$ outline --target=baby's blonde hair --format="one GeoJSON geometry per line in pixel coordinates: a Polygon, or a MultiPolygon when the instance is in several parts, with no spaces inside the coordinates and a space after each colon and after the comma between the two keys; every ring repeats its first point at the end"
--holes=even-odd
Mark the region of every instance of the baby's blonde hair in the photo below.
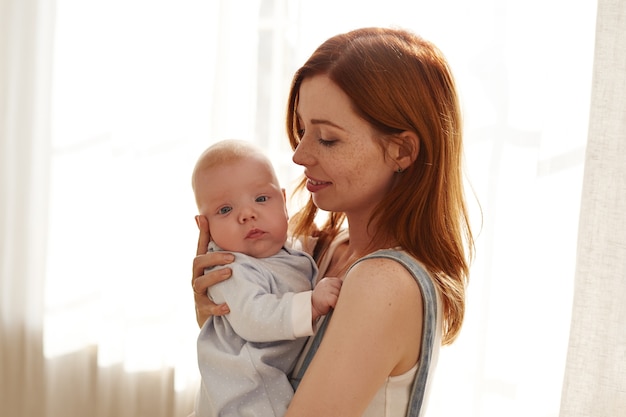
{"type": "Polygon", "coordinates": [[[194,194],[196,194],[196,183],[199,172],[232,163],[249,158],[255,158],[264,163],[271,174],[274,182],[279,186],[279,182],[272,164],[261,148],[247,141],[235,139],[226,139],[218,142],[207,148],[200,156],[197,161],[192,174],[191,183],[194,194]]]}

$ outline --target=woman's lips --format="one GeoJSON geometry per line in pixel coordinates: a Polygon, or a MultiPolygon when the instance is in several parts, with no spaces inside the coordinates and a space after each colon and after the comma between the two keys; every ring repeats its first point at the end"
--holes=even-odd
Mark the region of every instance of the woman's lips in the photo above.
{"type": "Polygon", "coordinates": [[[308,178],[306,183],[306,187],[309,192],[314,193],[319,191],[327,187],[332,183],[329,182],[321,181],[310,178],[308,178]]]}

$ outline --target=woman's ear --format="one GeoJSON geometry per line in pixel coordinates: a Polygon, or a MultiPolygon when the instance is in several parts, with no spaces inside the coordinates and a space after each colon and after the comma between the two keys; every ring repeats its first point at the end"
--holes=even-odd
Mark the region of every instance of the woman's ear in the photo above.
{"type": "Polygon", "coordinates": [[[389,150],[389,154],[395,164],[395,168],[401,172],[407,169],[417,158],[420,148],[420,141],[418,136],[415,132],[409,131],[404,131],[396,135],[395,135],[389,150]]]}

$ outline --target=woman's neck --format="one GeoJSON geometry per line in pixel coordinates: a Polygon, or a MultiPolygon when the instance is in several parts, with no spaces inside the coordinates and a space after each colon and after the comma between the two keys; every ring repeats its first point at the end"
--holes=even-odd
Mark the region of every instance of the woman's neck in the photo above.
{"type": "Polygon", "coordinates": [[[347,215],[347,222],[349,233],[349,239],[347,252],[359,258],[377,250],[396,246],[397,242],[389,236],[382,236],[373,232],[379,229],[373,221],[370,225],[370,215],[358,217],[347,215]]]}
{"type": "Polygon", "coordinates": [[[374,242],[374,236],[370,231],[376,229],[372,226],[367,228],[367,222],[359,222],[352,219],[348,218],[348,232],[349,236],[347,242],[337,247],[333,255],[329,270],[333,276],[343,277],[352,264],[362,257],[376,250],[394,246],[393,244],[386,244],[383,242],[374,242]]]}

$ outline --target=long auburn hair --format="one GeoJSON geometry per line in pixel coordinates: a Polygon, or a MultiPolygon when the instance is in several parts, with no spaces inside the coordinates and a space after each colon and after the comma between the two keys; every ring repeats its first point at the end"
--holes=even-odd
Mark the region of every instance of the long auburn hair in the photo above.
{"type": "MultiPolygon", "coordinates": [[[[442,296],[444,318],[443,344],[452,343],[458,335],[464,318],[466,288],[474,245],[464,194],[462,164],[462,119],[455,85],[448,63],[437,47],[413,33],[401,29],[365,28],[334,36],[323,43],[294,75],[289,95],[286,128],[293,150],[298,146],[300,126],[296,113],[300,87],[303,79],[322,74],[327,76],[348,95],[356,112],[380,133],[379,141],[397,140],[396,134],[406,131],[414,132],[419,138],[419,152],[415,161],[403,172],[398,174],[390,192],[382,198],[369,223],[375,225],[374,241],[395,241],[429,270],[442,296]]],[[[292,219],[291,230],[297,236],[319,235],[315,256],[319,258],[339,231],[345,218],[345,213],[330,212],[325,224],[318,230],[315,220],[318,211],[310,197],[308,202],[292,219]]],[[[298,188],[304,188],[304,178],[298,188]]]]}

